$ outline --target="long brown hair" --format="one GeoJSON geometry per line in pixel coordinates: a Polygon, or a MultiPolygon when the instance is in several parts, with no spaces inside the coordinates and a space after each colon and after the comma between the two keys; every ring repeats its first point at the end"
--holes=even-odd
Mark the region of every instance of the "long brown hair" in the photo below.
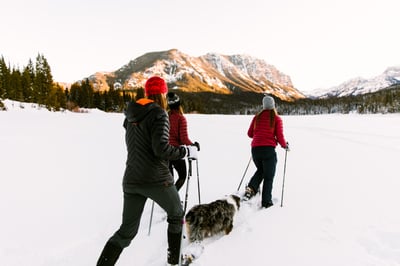
{"type": "Polygon", "coordinates": [[[256,115],[256,119],[254,123],[254,128],[255,130],[256,126],[259,121],[261,114],[265,111],[269,111],[270,117],[270,127],[272,130],[275,126],[275,118],[277,114],[277,112],[275,108],[273,109],[267,110],[265,109],[261,111],[257,114],[256,115]]]}
{"type": "Polygon", "coordinates": [[[179,114],[183,115],[184,113],[183,108],[180,104],[179,106],[172,106],[174,107],[169,106],[169,110],[170,110],[169,112],[173,110],[177,110],[179,114]]]}
{"type": "Polygon", "coordinates": [[[167,101],[165,95],[161,94],[153,94],[155,95],[151,95],[147,96],[147,98],[152,100],[156,103],[162,108],[165,110],[167,109],[167,101]]]}

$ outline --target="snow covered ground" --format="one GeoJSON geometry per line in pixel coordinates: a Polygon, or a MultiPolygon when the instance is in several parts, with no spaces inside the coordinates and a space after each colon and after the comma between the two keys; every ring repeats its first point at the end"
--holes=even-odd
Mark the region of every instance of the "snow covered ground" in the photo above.
{"type": "MultiPolygon", "coordinates": [[[[334,266],[381,266],[400,265],[400,214],[398,205],[400,201],[399,157],[400,151],[400,115],[332,115],[283,117],[286,137],[292,147],[287,159],[284,206],[280,206],[285,151],[278,147],[278,164],[273,192],[276,205],[266,210],[258,210],[256,206],[243,206],[236,218],[232,234],[207,241],[204,251],[194,265],[211,266],[215,265],[334,266]]],[[[121,218],[122,199],[121,184],[126,154],[121,114],[108,114],[97,111],[81,114],[67,112],[53,113],[27,105],[23,110],[6,100],[9,111],[0,113],[0,264],[4,266],[83,266],[94,265],[107,239],[118,228],[121,218]]],[[[250,139],[245,135],[252,116],[204,115],[187,115],[190,137],[201,144],[198,165],[202,203],[209,202],[223,197],[236,191],[250,157],[250,139]]],[[[166,224],[164,212],[156,206],[150,235],[148,236],[151,204],[148,200],[139,233],[130,246],[123,251],[117,266],[161,266],[166,264],[166,224]]],[[[196,163],[189,185],[188,208],[198,204],[196,163]]],[[[242,191],[255,169],[251,163],[242,186],[242,191]]],[[[184,199],[185,188],[180,195],[184,199]]]]}

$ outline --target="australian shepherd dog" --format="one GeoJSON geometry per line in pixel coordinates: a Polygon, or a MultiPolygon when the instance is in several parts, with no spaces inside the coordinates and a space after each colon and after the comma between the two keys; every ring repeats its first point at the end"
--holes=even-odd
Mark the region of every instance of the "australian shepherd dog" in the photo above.
{"type": "Polygon", "coordinates": [[[190,242],[201,241],[205,238],[213,236],[222,233],[228,234],[232,231],[233,225],[233,219],[240,206],[240,198],[235,195],[230,195],[225,198],[206,204],[197,205],[190,209],[186,216],[185,215],[187,234],[190,242]]]}

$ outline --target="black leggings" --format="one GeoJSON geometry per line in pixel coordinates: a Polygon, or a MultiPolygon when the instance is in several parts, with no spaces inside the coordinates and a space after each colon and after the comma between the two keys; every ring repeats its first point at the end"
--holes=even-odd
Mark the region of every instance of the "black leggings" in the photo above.
{"type": "Polygon", "coordinates": [[[176,187],[179,192],[180,188],[184,185],[187,175],[187,171],[186,162],[184,159],[178,159],[180,160],[176,160],[170,161],[169,165],[169,169],[172,175],[174,176],[174,169],[177,171],[178,175],[178,179],[175,184],[176,187]]]}
{"type": "Polygon", "coordinates": [[[180,234],[182,230],[183,209],[180,202],[180,198],[175,186],[171,184],[168,186],[149,186],[147,187],[143,186],[131,188],[124,188],[124,199],[123,206],[122,223],[118,231],[116,231],[109,241],[122,248],[129,246],[131,242],[136,235],[138,231],[142,214],[144,209],[147,198],[151,199],[164,209],[167,214],[168,232],[175,234],[180,234]]]}
{"type": "Polygon", "coordinates": [[[260,146],[262,147],[252,147],[252,155],[253,161],[257,168],[257,169],[250,181],[248,185],[250,187],[256,192],[259,190],[259,187],[262,181],[263,183],[262,194],[262,204],[268,204],[272,199],[272,194],[273,182],[275,174],[277,159],[276,153],[274,147],[260,146]]]}

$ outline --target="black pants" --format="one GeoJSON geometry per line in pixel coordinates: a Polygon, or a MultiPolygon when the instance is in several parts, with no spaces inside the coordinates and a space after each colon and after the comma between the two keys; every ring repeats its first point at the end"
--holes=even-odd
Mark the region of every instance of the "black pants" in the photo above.
{"type": "Polygon", "coordinates": [[[273,180],[275,175],[277,160],[276,152],[274,147],[260,146],[262,147],[252,147],[252,155],[253,161],[257,168],[257,169],[250,181],[248,185],[253,191],[257,192],[262,181],[263,181],[262,196],[262,204],[264,205],[272,201],[272,194],[273,180]]]}
{"type": "Polygon", "coordinates": [[[174,176],[174,172],[173,169],[175,169],[177,171],[178,175],[178,179],[175,184],[176,187],[179,192],[180,189],[184,184],[187,177],[187,172],[186,161],[183,159],[179,159],[181,160],[174,160],[169,162],[169,169],[172,175],[174,176]]]}
{"type": "Polygon", "coordinates": [[[167,217],[168,227],[168,232],[175,234],[179,234],[182,232],[183,210],[178,192],[173,184],[169,186],[150,186],[146,187],[124,188],[124,198],[122,219],[122,223],[118,231],[111,237],[109,241],[122,248],[129,246],[132,240],[136,235],[139,229],[140,221],[147,198],[150,198],[166,211],[168,218],[167,217]]]}

